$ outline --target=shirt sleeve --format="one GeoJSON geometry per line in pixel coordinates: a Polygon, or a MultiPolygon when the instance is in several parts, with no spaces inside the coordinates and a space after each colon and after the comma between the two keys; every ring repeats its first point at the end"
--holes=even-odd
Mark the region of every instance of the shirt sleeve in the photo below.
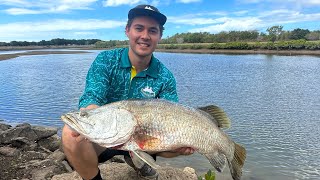
{"type": "Polygon", "coordinates": [[[178,102],[178,96],[176,88],[176,81],[173,75],[171,75],[171,76],[168,81],[167,81],[163,87],[162,91],[159,94],[159,98],[164,99],[175,102],[178,102]]]}
{"type": "Polygon", "coordinates": [[[108,69],[104,54],[102,51],[96,58],[89,69],[86,78],[86,83],[84,92],[82,96],[81,97],[80,96],[78,108],[86,107],[91,104],[97,104],[95,105],[101,106],[107,103],[107,94],[109,87],[109,77],[107,71],[108,69]]]}

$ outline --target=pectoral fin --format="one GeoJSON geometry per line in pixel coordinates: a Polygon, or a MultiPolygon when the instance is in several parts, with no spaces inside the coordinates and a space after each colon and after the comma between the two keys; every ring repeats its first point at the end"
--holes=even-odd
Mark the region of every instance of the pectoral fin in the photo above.
{"type": "Polygon", "coordinates": [[[138,168],[140,167],[141,168],[144,163],[143,162],[147,163],[149,165],[153,168],[156,169],[160,167],[159,164],[158,166],[152,156],[145,152],[138,150],[134,150],[136,151],[132,151],[132,153],[130,153],[132,160],[134,165],[138,168]]]}
{"type": "Polygon", "coordinates": [[[216,153],[212,154],[205,154],[205,155],[210,162],[213,167],[214,165],[214,167],[218,172],[222,172],[226,166],[226,164],[227,160],[225,155],[221,153],[216,153]]]}

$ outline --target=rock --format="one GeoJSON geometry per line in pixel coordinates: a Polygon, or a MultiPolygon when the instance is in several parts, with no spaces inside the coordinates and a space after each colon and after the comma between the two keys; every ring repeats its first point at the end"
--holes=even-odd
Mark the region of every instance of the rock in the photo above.
{"type": "Polygon", "coordinates": [[[53,166],[48,166],[50,167],[46,167],[41,169],[36,169],[32,170],[31,175],[32,173],[32,180],[44,180],[49,179],[47,180],[51,179],[51,178],[54,174],[54,169],[57,167],[53,166]]]}
{"type": "Polygon", "coordinates": [[[0,144],[7,144],[11,143],[12,140],[21,137],[23,137],[31,141],[35,141],[38,137],[34,131],[32,131],[31,126],[30,124],[19,124],[21,125],[17,125],[15,128],[11,128],[7,130],[1,132],[0,135],[0,144]]]}
{"type": "MultiPolygon", "coordinates": [[[[120,163],[110,162],[112,163],[108,163],[100,164],[99,167],[102,177],[107,180],[111,179],[118,180],[138,180],[140,179],[136,171],[125,163],[120,163]]],[[[188,171],[187,173],[180,169],[168,167],[164,167],[159,169],[158,170],[159,176],[159,180],[197,180],[197,176],[190,175],[188,171]]],[[[76,180],[82,180],[82,178],[75,172],[71,172],[73,173],[67,173],[59,175],[52,176],[52,180],[67,180],[71,179],[76,180]]]]}
{"type": "Polygon", "coordinates": [[[45,160],[48,155],[48,154],[43,152],[39,152],[31,150],[32,151],[24,151],[24,152],[20,157],[24,159],[28,159],[29,161],[36,160],[45,160]]]}
{"type": "MultiPolygon", "coordinates": [[[[4,179],[45,180],[49,179],[60,180],[68,180],[72,179],[77,180],[82,180],[78,173],[73,170],[68,163],[64,154],[61,149],[61,139],[57,134],[57,128],[52,128],[36,126],[31,126],[30,124],[24,123],[25,124],[20,124],[13,128],[10,125],[0,124],[0,170],[0,179],[4,179]]],[[[103,179],[115,179],[132,180],[139,179],[137,172],[132,168],[126,164],[122,156],[115,156],[115,157],[99,166],[103,179]]],[[[159,180],[189,180],[198,179],[193,168],[185,168],[184,170],[168,167],[158,168],[159,180]]]]}
{"type": "Polygon", "coordinates": [[[55,151],[46,158],[51,159],[52,159],[56,162],[58,163],[62,162],[65,158],[65,154],[59,150],[57,150],[55,151]]]}
{"type": "Polygon", "coordinates": [[[69,163],[65,160],[61,162],[64,166],[64,167],[67,171],[68,172],[73,172],[73,170],[69,164],[69,163]]]}
{"type": "Polygon", "coordinates": [[[66,173],[58,175],[53,176],[51,180],[82,180],[82,179],[79,174],[74,171],[75,172],[70,173],[66,173]]]}
{"type": "Polygon", "coordinates": [[[61,138],[56,134],[55,134],[52,136],[47,138],[41,139],[37,142],[39,145],[53,152],[57,150],[57,148],[58,150],[61,144],[61,138]]]}
{"type": "Polygon", "coordinates": [[[183,169],[183,173],[184,172],[187,174],[188,178],[194,179],[198,179],[198,177],[196,173],[195,169],[194,169],[190,167],[186,167],[183,169]]]}
{"type": "MultiPolygon", "coordinates": [[[[12,126],[10,125],[0,123],[0,132],[3,131],[10,129],[12,126]]],[[[1,121],[1,120],[0,119],[0,121],[1,121]]]]}
{"type": "Polygon", "coordinates": [[[14,147],[18,148],[22,148],[27,145],[29,145],[29,146],[35,143],[33,142],[35,141],[32,141],[25,137],[15,137],[11,138],[9,143],[14,147]]]}
{"type": "Polygon", "coordinates": [[[53,160],[49,159],[42,160],[34,159],[36,160],[32,160],[21,164],[20,163],[19,168],[33,169],[42,168],[54,165],[56,163],[53,160]]]}
{"type": "Polygon", "coordinates": [[[0,179],[51,179],[52,176],[56,174],[60,174],[68,172],[66,165],[61,161],[64,161],[65,157],[63,153],[55,150],[59,149],[61,142],[60,138],[57,134],[57,128],[51,128],[35,126],[34,127],[29,124],[25,123],[24,124],[20,124],[13,128],[9,125],[1,124],[0,139],[0,179]]]}
{"type": "MultiPolygon", "coordinates": [[[[31,126],[30,124],[26,123],[22,124],[17,125],[15,128],[10,128],[1,132],[0,137],[0,144],[7,144],[11,143],[12,139],[23,138],[25,138],[29,140],[30,141],[35,141],[50,137],[56,134],[57,134],[58,129],[57,128],[53,128],[36,126],[31,126]]],[[[4,125],[2,128],[6,129],[6,127],[4,125]]]]}
{"type": "Polygon", "coordinates": [[[28,123],[24,123],[16,125],[16,127],[30,127],[31,129],[31,125],[28,123]]]}
{"type": "Polygon", "coordinates": [[[57,134],[58,130],[57,128],[48,127],[34,126],[31,128],[37,136],[38,137],[37,140],[47,138],[52,136],[56,134],[57,134]]]}
{"type": "Polygon", "coordinates": [[[0,147],[0,154],[8,157],[10,156],[11,157],[17,156],[19,154],[19,150],[18,149],[5,146],[4,147],[0,147]]]}

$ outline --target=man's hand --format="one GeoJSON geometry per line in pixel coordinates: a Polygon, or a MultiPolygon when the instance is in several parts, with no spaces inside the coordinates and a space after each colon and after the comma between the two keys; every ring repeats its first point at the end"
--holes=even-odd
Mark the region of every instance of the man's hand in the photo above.
{"type": "Polygon", "coordinates": [[[75,137],[75,141],[79,143],[80,142],[86,139],[85,137],[81,135],[77,132],[73,130],[67,125],[64,126],[64,131],[66,134],[70,134],[74,139],[75,137]]]}
{"type": "Polygon", "coordinates": [[[169,158],[175,157],[181,155],[189,155],[193,154],[195,150],[193,148],[189,147],[183,147],[172,151],[169,151],[157,153],[157,155],[162,157],[169,158]]]}
{"type": "Polygon", "coordinates": [[[181,154],[179,155],[189,155],[193,154],[195,150],[193,148],[189,147],[181,147],[183,148],[179,148],[173,151],[179,153],[181,154]]]}
{"type": "MultiPolygon", "coordinates": [[[[67,125],[65,125],[66,131],[67,132],[71,134],[71,136],[75,138],[75,141],[79,142],[78,143],[84,140],[86,140],[86,138],[84,136],[73,130],[67,125]]],[[[82,110],[86,110],[98,108],[100,106],[93,104],[88,105],[86,108],[80,108],[80,112],[82,110]]]]}

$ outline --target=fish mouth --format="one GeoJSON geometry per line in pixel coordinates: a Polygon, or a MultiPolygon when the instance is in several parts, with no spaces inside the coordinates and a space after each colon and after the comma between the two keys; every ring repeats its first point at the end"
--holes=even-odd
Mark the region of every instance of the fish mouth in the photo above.
{"type": "Polygon", "coordinates": [[[61,117],[62,121],[63,121],[70,127],[74,130],[82,134],[85,134],[86,132],[83,128],[78,122],[77,118],[72,115],[74,114],[68,113],[67,114],[63,114],[61,117]]]}

